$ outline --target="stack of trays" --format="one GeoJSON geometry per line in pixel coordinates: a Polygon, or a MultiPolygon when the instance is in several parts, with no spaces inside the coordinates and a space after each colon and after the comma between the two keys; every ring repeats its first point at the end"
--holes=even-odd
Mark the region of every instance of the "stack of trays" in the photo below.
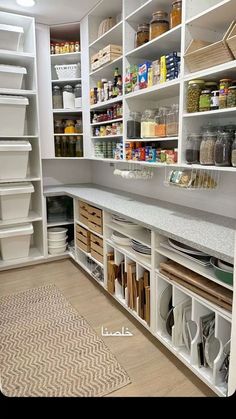
{"type": "Polygon", "coordinates": [[[113,214],[112,217],[112,222],[116,223],[117,224],[126,228],[127,229],[140,229],[140,226],[137,224],[122,217],[113,214]]]}
{"type": "Polygon", "coordinates": [[[131,239],[130,239],[118,232],[114,231],[111,237],[111,240],[118,245],[123,246],[130,246],[131,244],[131,239]]]}
{"type": "Polygon", "coordinates": [[[55,255],[64,253],[66,251],[67,247],[67,238],[68,240],[67,231],[69,231],[65,228],[49,228],[48,231],[48,248],[49,254],[55,255]]]}
{"type": "Polygon", "coordinates": [[[148,247],[138,242],[139,241],[132,240],[131,242],[131,246],[134,251],[142,255],[142,256],[149,257],[151,256],[151,248],[148,247]]]}

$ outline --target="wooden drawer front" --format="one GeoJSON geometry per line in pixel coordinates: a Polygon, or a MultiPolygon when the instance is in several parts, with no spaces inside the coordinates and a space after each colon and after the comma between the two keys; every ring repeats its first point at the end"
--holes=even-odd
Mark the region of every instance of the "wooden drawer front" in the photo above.
{"type": "Polygon", "coordinates": [[[97,233],[102,234],[103,232],[102,226],[99,226],[91,222],[88,222],[88,228],[97,233]]]}
{"type": "Polygon", "coordinates": [[[91,234],[91,255],[97,260],[102,263],[103,263],[103,239],[100,238],[93,234],[91,234]]]}
{"type": "Polygon", "coordinates": [[[90,246],[90,232],[82,227],[78,225],[77,224],[76,231],[76,237],[77,239],[85,244],[90,246]]]}
{"type": "Polygon", "coordinates": [[[82,249],[83,250],[87,253],[90,253],[91,248],[90,247],[90,242],[86,244],[87,243],[84,243],[81,239],[77,237],[76,243],[77,243],[78,248],[82,249]]]}
{"type": "Polygon", "coordinates": [[[98,233],[102,234],[103,230],[103,218],[102,220],[103,215],[103,211],[99,209],[92,206],[89,206],[89,208],[88,213],[89,211],[88,218],[88,227],[92,230],[98,233]]]}
{"type": "Polygon", "coordinates": [[[102,210],[99,209],[92,206],[89,206],[88,209],[88,211],[90,215],[99,218],[97,219],[102,219],[102,210]]]}
{"type": "Polygon", "coordinates": [[[83,202],[79,202],[79,218],[80,222],[81,222],[87,226],[88,226],[89,211],[88,213],[88,211],[89,205],[83,202]]]}

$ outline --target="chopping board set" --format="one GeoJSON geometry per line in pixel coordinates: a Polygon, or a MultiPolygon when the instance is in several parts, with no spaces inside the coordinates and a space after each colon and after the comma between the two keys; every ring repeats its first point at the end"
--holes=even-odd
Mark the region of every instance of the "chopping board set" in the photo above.
{"type": "Polygon", "coordinates": [[[160,273],[177,283],[194,292],[209,301],[229,311],[232,311],[233,292],[220,285],[219,285],[204,277],[186,268],[175,262],[171,260],[167,262],[162,262],[160,265],[160,273]]]}

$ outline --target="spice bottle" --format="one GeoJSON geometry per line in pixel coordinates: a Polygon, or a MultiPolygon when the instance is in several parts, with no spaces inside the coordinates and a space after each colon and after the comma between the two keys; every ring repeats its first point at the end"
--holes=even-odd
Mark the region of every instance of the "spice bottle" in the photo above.
{"type": "Polygon", "coordinates": [[[56,54],[60,54],[60,44],[58,43],[56,43],[54,49],[54,53],[56,54]]]}
{"type": "Polygon", "coordinates": [[[231,79],[222,79],[221,78],[220,83],[219,104],[219,109],[223,109],[227,107],[227,100],[228,90],[230,86],[231,82],[231,79]]]}
{"type": "Polygon", "coordinates": [[[61,153],[62,157],[68,157],[68,145],[67,138],[66,136],[62,136],[61,145],[61,153]]]}
{"type": "Polygon", "coordinates": [[[149,42],[149,24],[142,24],[138,26],[138,28],[136,36],[136,48],[141,46],[148,42],[149,42]]]}
{"type": "Polygon", "coordinates": [[[205,165],[214,165],[215,163],[214,153],[215,149],[215,143],[217,139],[217,135],[216,131],[212,131],[208,130],[203,133],[203,138],[201,142],[200,149],[200,164],[205,165]]]}
{"type": "Polygon", "coordinates": [[[70,85],[65,85],[63,89],[63,103],[64,109],[74,109],[75,107],[75,96],[73,91],[73,87],[70,85]]]}
{"type": "Polygon", "coordinates": [[[62,92],[60,86],[53,86],[52,97],[53,105],[53,109],[62,109],[63,107],[63,103],[62,92]]]}
{"type": "Polygon", "coordinates": [[[75,133],[77,133],[81,134],[83,132],[83,128],[82,119],[78,119],[77,121],[76,119],[75,128],[75,133]]]}
{"type": "Polygon", "coordinates": [[[231,158],[231,163],[233,167],[236,167],[236,135],[235,133],[235,138],[232,145],[231,158]]]}
{"type": "Polygon", "coordinates": [[[227,108],[236,107],[236,86],[232,86],[231,87],[230,86],[228,90],[227,101],[227,108]]]}
{"type": "Polygon", "coordinates": [[[187,139],[186,152],[185,157],[186,155],[186,162],[189,164],[198,164],[199,162],[200,147],[202,139],[202,136],[199,134],[193,133],[189,135],[187,139]]]}
{"type": "Polygon", "coordinates": [[[75,52],[80,52],[80,44],[77,40],[74,44],[74,48],[75,52]]]}
{"type": "Polygon", "coordinates": [[[182,18],[182,1],[174,1],[172,4],[172,6],[170,14],[170,29],[171,29],[175,27],[180,24],[181,24],[182,18]]]}
{"type": "Polygon", "coordinates": [[[141,134],[141,113],[137,112],[132,112],[131,111],[129,120],[127,122],[127,138],[132,139],[139,139],[141,134]]]}
{"type": "Polygon", "coordinates": [[[169,23],[167,18],[169,14],[164,11],[158,11],[152,14],[153,17],[150,24],[150,40],[152,40],[169,30],[169,23]]]}
{"type": "Polygon", "coordinates": [[[75,43],[74,42],[70,42],[69,47],[69,51],[70,53],[74,53],[75,51],[75,43]]]}
{"type": "Polygon", "coordinates": [[[223,132],[219,134],[215,144],[214,155],[215,165],[218,166],[230,166],[231,164],[231,134],[226,132],[223,132]]]}
{"type": "Polygon", "coordinates": [[[66,43],[65,41],[64,48],[64,53],[69,53],[70,51],[70,45],[68,41],[66,43]]]}
{"type": "Polygon", "coordinates": [[[199,101],[201,93],[204,88],[204,80],[192,80],[188,82],[187,101],[187,112],[189,113],[198,112],[199,110],[199,101]]]}

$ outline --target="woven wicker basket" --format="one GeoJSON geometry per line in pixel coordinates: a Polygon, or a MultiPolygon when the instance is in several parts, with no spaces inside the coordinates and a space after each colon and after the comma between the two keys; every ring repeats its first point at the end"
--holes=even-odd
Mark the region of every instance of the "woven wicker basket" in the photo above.
{"type": "Polygon", "coordinates": [[[234,58],[232,53],[227,44],[227,39],[235,24],[233,21],[230,26],[226,32],[222,40],[214,43],[213,44],[205,41],[199,40],[193,40],[190,44],[185,53],[184,58],[190,72],[194,72],[203,70],[207,68],[225,63],[230,61],[234,58]]]}
{"type": "Polygon", "coordinates": [[[75,79],[80,77],[80,64],[70,64],[66,65],[55,65],[55,69],[59,80],[64,80],[69,79],[67,80],[75,79]]]}
{"type": "Polygon", "coordinates": [[[235,59],[236,57],[236,21],[234,21],[234,25],[231,31],[228,36],[226,41],[230,49],[234,56],[235,59]]]}

